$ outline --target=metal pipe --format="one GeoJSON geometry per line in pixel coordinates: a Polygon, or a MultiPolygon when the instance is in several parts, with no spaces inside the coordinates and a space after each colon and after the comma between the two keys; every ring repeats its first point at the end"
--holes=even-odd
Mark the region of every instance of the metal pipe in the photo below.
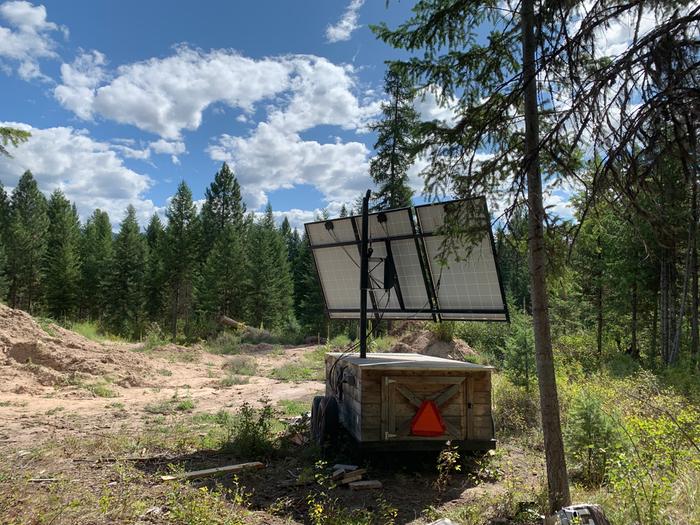
{"type": "Polygon", "coordinates": [[[368,208],[371,191],[367,190],[366,194],[362,202],[361,252],[360,274],[360,358],[366,358],[367,346],[367,294],[369,286],[368,271],[368,239],[369,235],[368,218],[368,208]]]}

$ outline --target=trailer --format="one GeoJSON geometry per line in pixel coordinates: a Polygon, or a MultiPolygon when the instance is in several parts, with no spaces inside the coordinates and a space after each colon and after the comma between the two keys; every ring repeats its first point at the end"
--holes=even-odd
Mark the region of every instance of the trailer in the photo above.
{"type": "Polygon", "coordinates": [[[449,440],[463,449],[486,450],[496,447],[491,406],[491,367],[413,353],[368,353],[368,339],[384,320],[509,322],[509,317],[485,198],[477,197],[369,213],[370,191],[363,198],[361,215],[312,222],[305,225],[323,295],[326,313],[332,319],[358,320],[358,343],[341,352],[326,355],[326,395],[315,397],[312,406],[312,436],[321,446],[335,440],[343,426],[362,449],[389,450],[424,450],[440,448],[449,440]],[[461,239],[459,248],[447,241],[449,236],[461,239]]]}
{"type": "Polygon", "coordinates": [[[316,440],[321,444],[334,440],[342,426],[362,450],[434,450],[442,448],[447,440],[464,450],[486,450],[495,448],[494,428],[491,406],[491,379],[492,367],[417,354],[399,353],[369,353],[365,359],[354,354],[330,353],[326,355],[326,396],[315,399],[312,408],[312,426],[316,440]]]}

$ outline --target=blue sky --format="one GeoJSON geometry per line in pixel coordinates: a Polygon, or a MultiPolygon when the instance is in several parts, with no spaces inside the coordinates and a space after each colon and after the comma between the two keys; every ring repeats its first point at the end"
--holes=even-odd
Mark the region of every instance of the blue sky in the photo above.
{"type": "MultiPolygon", "coordinates": [[[[375,39],[367,25],[384,21],[393,26],[409,17],[411,2],[350,0],[225,2],[105,1],[72,0],[35,3],[20,1],[0,2],[0,122],[31,130],[32,140],[14,151],[14,158],[0,160],[0,180],[10,189],[25,169],[32,169],[45,193],[59,187],[76,203],[83,219],[97,206],[108,211],[114,222],[119,222],[128,203],[134,204],[143,223],[153,211],[161,212],[181,179],[187,182],[198,200],[223,160],[230,163],[239,177],[249,209],[261,209],[269,200],[277,212],[288,214],[296,225],[311,218],[321,206],[334,212],[372,185],[366,172],[375,137],[365,128],[378,114],[385,63],[398,53],[375,39]]],[[[430,99],[419,103],[425,116],[438,116],[441,110],[430,99]]],[[[414,176],[411,183],[419,190],[422,182],[414,176]]]]}

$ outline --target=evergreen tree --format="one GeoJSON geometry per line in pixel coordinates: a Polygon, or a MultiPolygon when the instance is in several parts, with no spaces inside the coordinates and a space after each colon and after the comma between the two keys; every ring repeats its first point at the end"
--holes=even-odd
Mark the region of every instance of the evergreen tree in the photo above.
{"type": "Polygon", "coordinates": [[[110,281],[110,293],[106,319],[108,328],[112,331],[125,336],[136,338],[140,337],[142,331],[144,320],[143,316],[146,248],[145,242],[140,232],[134,207],[129,205],[127,209],[126,217],[121,224],[120,230],[114,242],[114,256],[110,281]]]}
{"type": "Polygon", "coordinates": [[[297,316],[304,332],[313,334],[318,333],[325,333],[325,328],[328,321],[325,316],[323,295],[317,274],[309,241],[305,234],[301,242],[299,253],[295,267],[295,295],[297,316]]]}
{"type": "Polygon", "coordinates": [[[227,224],[215,242],[204,265],[201,283],[198,292],[198,302],[201,309],[208,317],[218,314],[222,314],[237,319],[242,319],[244,315],[245,282],[243,277],[246,271],[244,248],[241,237],[232,224],[227,224]]]}
{"type": "Polygon", "coordinates": [[[291,266],[297,257],[301,240],[296,229],[291,228],[288,218],[285,216],[280,227],[280,232],[285,242],[287,249],[288,259],[291,266]]]}
{"type": "Polygon", "coordinates": [[[293,285],[288,260],[287,252],[284,240],[275,226],[271,206],[268,204],[264,218],[252,227],[249,238],[247,265],[248,269],[247,273],[248,279],[246,289],[247,309],[247,317],[250,323],[256,326],[261,324],[268,328],[274,328],[280,326],[289,319],[293,300],[293,285]]]}
{"type": "Polygon", "coordinates": [[[229,166],[224,162],[221,168],[215,175],[214,180],[205,191],[205,201],[202,207],[201,217],[202,227],[202,249],[205,258],[227,224],[233,224],[240,235],[242,231],[246,209],[242,201],[240,186],[229,166]]]}
{"type": "Polygon", "coordinates": [[[339,217],[342,218],[348,217],[349,215],[348,208],[347,210],[346,204],[343,204],[341,207],[339,214],[339,217]]]}
{"type": "Polygon", "coordinates": [[[7,252],[6,248],[10,206],[7,194],[0,180],[0,300],[4,301],[7,294],[7,277],[6,273],[7,267],[7,252]]]}
{"type": "Polygon", "coordinates": [[[97,208],[88,219],[82,231],[80,246],[81,266],[80,306],[81,314],[89,319],[100,319],[103,315],[108,302],[107,298],[113,253],[113,237],[112,228],[108,214],[97,208]]]}
{"type": "Polygon", "coordinates": [[[79,291],[81,274],[79,253],[80,249],[80,226],[77,211],[61,191],[56,189],[49,198],[47,213],[49,221],[45,261],[44,284],[46,307],[50,316],[56,319],[72,318],[78,309],[79,303],[79,291]]]}
{"type": "Polygon", "coordinates": [[[18,145],[27,141],[31,135],[31,133],[27,131],[8,127],[0,127],[0,157],[6,156],[7,157],[12,157],[6,147],[10,144],[14,147],[17,147],[18,145]]]}
{"type": "Polygon", "coordinates": [[[160,322],[164,319],[167,300],[166,288],[167,284],[164,259],[165,245],[165,231],[158,215],[154,213],[151,218],[146,231],[147,257],[145,283],[145,311],[148,318],[152,321],[160,322]]]}
{"type": "Polygon", "coordinates": [[[187,184],[183,181],[179,185],[175,195],[172,199],[166,213],[168,220],[165,236],[165,267],[170,294],[169,301],[171,331],[173,339],[177,337],[177,325],[179,319],[184,319],[187,325],[190,318],[196,273],[196,264],[199,251],[198,230],[198,218],[191,191],[187,184]]]}
{"type": "Polygon", "coordinates": [[[48,222],[46,200],[39,190],[36,182],[30,171],[26,171],[20,179],[12,194],[7,233],[7,274],[9,290],[9,302],[12,307],[34,312],[42,295],[42,267],[46,249],[48,222]]]}
{"type": "Polygon", "coordinates": [[[418,115],[413,106],[415,91],[406,73],[399,69],[390,67],[385,76],[385,90],[390,100],[382,105],[382,120],[369,127],[378,134],[375,145],[376,155],[370,162],[370,175],[379,188],[374,196],[376,209],[386,209],[402,207],[411,205],[412,190],[408,186],[407,172],[414,160],[413,132],[418,122],[418,115]]]}

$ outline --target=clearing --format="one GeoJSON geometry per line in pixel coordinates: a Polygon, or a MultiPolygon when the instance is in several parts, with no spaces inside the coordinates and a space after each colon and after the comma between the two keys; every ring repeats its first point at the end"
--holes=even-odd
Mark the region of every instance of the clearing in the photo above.
{"type": "MultiPolygon", "coordinates": [[[[443,463],[449,474],[438,477],[435,456],[360,457],[347,445],[329,462],[356,463],[368,469],[365,478],[382,481],[383,490],[355,491],[333,486],[302,424],[294,429],[295,416],[308,410],[311,398],[325,390],[320,373],[326,346],[241,345],[234,355],[211,354],[207,345],[183,347],[170,344],[152,348],[139,344],[93,341],[51,323],[38,323],[29,314],[0,305],[0,455],[0,522],[9,524],[56,523],[426,523],[445,514],[462,523],[506,523],[496,519],[519,514],[518,523],[528,523],[541,491],[542,465],[513,445],[501,446],[495,455],[465,460],[459,473],[447,457],[443,463]],[[211,468],[257,460],[266,464],[264,469],[186,481],[161,481],[160,474],[211,468]]],[[[429,336],[412,335],[395,346],[403,351],[412,343],[430,346],[429,336]]]]}

